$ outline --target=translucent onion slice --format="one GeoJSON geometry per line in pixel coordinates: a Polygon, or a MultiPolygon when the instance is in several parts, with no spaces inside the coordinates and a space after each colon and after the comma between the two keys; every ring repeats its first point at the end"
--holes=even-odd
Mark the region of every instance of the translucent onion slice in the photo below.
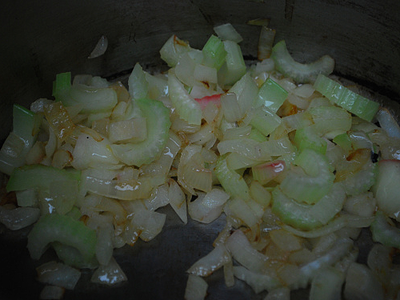
{"type": "Polygon", "coordinates": [[[234,266],[233,268],[235,277],[239,279],[244,281],[253,288],[254,292],[257,294],[265,290],[269,291],[273,290],[281,285],[280,281],[276,278],[276,274],[272,271],[265,274],[262,274],[251,271],[246,268],[242,266],[234,266]]]}
{"type": "Polygon", "coordinates": [[[12,209],[7,209],[0,205],[0,223],[4,224],[8,228],[12,230],[18,230],[29,226],[35,223],[39,218],[41,213],[39,208],[27,207],[20,207],[12,209]]]}
{"type": "Polygon", "coordinates": [[[38,274],[37,278],[40,282],[57,286],[63,287],[67,289],[73,290],[81,276],[81,272],[76,269],[64,264],[55,262],[56,261],[52,261],[39,266],[36,270],[38,274]]]}
{"type": "Polygon", "coordinates": [[[101,266],[97,269],[96,269],[91,278],[91,282],[107,285],[111,286],[127,280],[127,277],[114,258],[111,258],[109,264],[106,266],[101,266]]]}
{"type": "Polygon", "coordinates": [[[207,294],[208,285],[206,281],[201,277],[196,275],[191,274],[188,276],[188,280],[186,285],[184,298],[187,300],[200,300],[205,299],[205,298],[207,294]]]}
{"type": "Polygon", "coordinates": [[[210,252],[205,256],[200,259],[187,270],[187,272],[198,276],[208,276],[220,268],[231,260],[230,254],[226,249],[224,245],[217,246],[210,252]]]}
{"type": "Polygon", "coordinates": [[[186,197],[179,185],[172,179],[170,179],[169,184],[169,190],[168,195],[170,200],[170,204],[179,217],[182,221],[182,222],[186,224],[187,222],[187,210],[186,197]]]}
{"type": "Polygon", "coordinates": [[[92,59],[98,57],[102,55],[106,52],[108,45],[108,41],[107,37],[103,35],[104,36],[101,36],[95,47],[91,53],[88,57],[88,59],[92,59]]]}

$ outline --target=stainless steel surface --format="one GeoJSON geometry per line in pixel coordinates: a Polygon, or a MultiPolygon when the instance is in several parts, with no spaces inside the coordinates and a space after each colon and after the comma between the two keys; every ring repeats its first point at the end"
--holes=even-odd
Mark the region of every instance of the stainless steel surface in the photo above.
{"type": "MultiPolygon", "coordinates": [[[[277,30],[277,41],[284,38],[295,59],[302,61],[311,61],[323,54],[329,54],[336,59],[336,74],[356,81],[395,101],[400,102],[400,2],[396,0],[375,1],[361,0],[253,0],[191,0],[187,1],[137,0],[37,1],[3,0],[0,11],[0,96],[0,142],[11,129],[12,103],[27,104],[40,97],[50,97],[55,73],[70,71],[74,74],[89,73],[111,78],[127,75],[137,61],[149,68],[163,66],[158,51],[169,36],[173,33],[186,40],[194,47],[201,48],[211,33],[213,26],[229,22],[243,35],[242,50],[247,59],[255,58],[259,29],[245,24],[249,20],[259,18],[270,18],[270,27],[277,30]],[[105,34],[110,42],[105,55],[91,60],[87,59],[98,39],[105,34]]],[[[210,250],[212,241],[223,224],[221,219],[210,226],[203,226],[194,222],[185,227],[172,214],[167,221],[167,229],[153,241],[117,250],[116,257],[128,275],[129,282],[114,288],[100,287],[88,282],[89,275],[85,273],[76,290],[65,294],[66,299],[182,299],[187,277],[185,270],[194,262],[210,250]]],[[[37,299],[42,286],[34,280],[36,262],[31,261],[25,248],[26,241],[23,237],[26,231],[22,231],[17,237],[6,232],[0,236],[0,262],[2,273],[0,284],[0,299],[37,299]]],[[[265,294],[256,295],[240,281],[231,290],[223,286],[222,272],[218,272],[208,279],[210,286],[208,299],[263,299],[265,294]]],[[[293,297],[300,299],[307,296],[306,291],[301,291],[293,297]]]]}

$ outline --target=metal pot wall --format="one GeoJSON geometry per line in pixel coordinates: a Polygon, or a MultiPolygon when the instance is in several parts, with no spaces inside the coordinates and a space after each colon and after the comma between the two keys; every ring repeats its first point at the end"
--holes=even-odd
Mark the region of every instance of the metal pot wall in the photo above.
{"type": "MultiPolygon", "coordinates": [[[[352,80],[374,90],[387,102],[387,98],[400,103],[400,2],[396,0],[375,1],[365,0],[196,0],[185,1],[137,0],[37,1],[5,0],[1,3],[0,17],[0,64],[1,68],[0,79],[0,142],[12,128],[12,103],[26,105],[40,97],[51,97],[52,82],[57,73],[69,71],[73,74],[88,73],[102,76],[111,79],[129,74],[135,63],[139,61],[144,68],[166,68],[160,59],[158,51],[172,33],[189,42],[194,48],[201,48],[210,35],[214,26],[230,22],[245,39],[241,44],[244,55],[249,59],[256,58],[259,28],[245,24],[251,19],[270,18],[270,27],[277,30],[276,40],[285,39],[289,49],[295,59],[302,62],[309,62],[324,54],[330,54],[336,61],[336,74],[352,80]],[[107,36],[109,45],[106,54],[93,60],[87,58],[101,35],[107,36]]],[[[185,227],[176,218],[169,216],[167,220],[167,228],[155,241],[117,250],[116,257],[129,277],[129,283],[113,288],[99,287],[89,283],[90,275],[85,274],[74,292],[66,291],[65,299],[182,299],[186,282],[185,270],[196,260],[211,250],[211,242],[223,225],[222,220],[214,223],[211,228],[191,223],[185,227]]],[[[1,284],[2,299],[37,299],[42,286],[34,280],[36,262],[32,262],[25,247],[27,231],[23,230],[16,235],[6,231],[0,237],[0,261],[3,277],[1,284]]],[[[263,299],[264,295],[256,295],[241,282],[231,289],[224,287],[222,275],[214,274],[209,281],[210,287],[208,299],[263,299]]],[[[308,295],[305,290],[295,294],[299,299],[308,295]]]]}

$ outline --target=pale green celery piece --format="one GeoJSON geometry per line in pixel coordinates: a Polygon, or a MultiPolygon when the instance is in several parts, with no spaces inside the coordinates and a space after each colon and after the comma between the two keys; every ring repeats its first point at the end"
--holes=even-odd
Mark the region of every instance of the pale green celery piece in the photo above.
{"type": "Polygon", "coordinates": [[[389,247],[394,247],[400,250],[400,229],[394,226],[389,224],[390,220],[383,212],[378,210],[376,213],[375,219],[371,225],[370,230],[371,228],[372,238],[373,240],[382,244],[389,247]]]}
{"type": "Polygon", "coordinates": [[[333,140],[333,142],[339,146],[348,153],[352,148],[352,144],[348,134],[347,133],[343,133],[336,136],[333,140]]]}
{"type": "Polygon", "coordinates": [[[267,136],[271,133],[281,124],[282,120],[279,116],[269,110],[269,109],[265,107],[261,107],[255,111],[252,119],[250,124],[255,128],[259,130],[260,132],[266,136],[267,136]]]}
{"type": "Polygon", "coordinates": [[[372,120],[379,109],[379,103],[370,100],[350,90],[339,83],[321,74],[317,78],[314,84],[315,89],[334,103],[342,107],[348,111],[354,114],[362,119],[370,122],[372,120]]]}
{"type": "Polygon", "coordinates": [[[146,79],[146,77],[145,73],[139,63],[136,63],[130,75],[128,80],[129,92],[133,99],[147,98],[149,84],[146,79]]]}
{"type": "Polygon", "coordinates": [[[315,130],[314,126],[310,126],[299,129],[295,132],[294,142],[300,152],[307,148],[312,149],[322,154],[326,154],[327,145],[327,141],[319,136],[318,135],[315,130]]]}
{"type": "Polygon", "coordinates": [[[263,142],[267,141],[267,137],[258,130],[256,128],[252,128],[249,135],[248,134],[248,138],[252,139],[259,142],[263,142]]]}
{"type": "Polygon", "coordinates": [[[136,103],[142,111],[143,115],[146,119],[147,132],[147,136],[146,140],[137,143],[117,144],[110,145],[115,156],[128,165],[134,165],[139,167],[144,164],[148,164],[159,158],[166,144],[169,137],[169,130],[171,123],[169,116],[170,110],[165,107],[163,103],[157,100],[147,99],[136,99],[136,103]]]}
{"type": "Polygon", "coordinates": [[[249,73],[244,74],[229,90],[229,93],[235,93],[237,96],[237,98],[242,114],[244,114],[250,110],[252,106],[254,100],[257,96],[258,92],[258,87],[254,80],[249,73]]]}
{"type": "Polygon", "coordinates": [[[97,260],[95,254],[92,258],[85,259],[81,253],[78,249],[72,246],[65,245],[59,242],[52,242],[52,246],[56,253],[59,259],[63,261],[66,264],[77,268],[81,268],[94,269],[98,267],[99,263],[97,260]]]}
{"type": "Polygon", "coordinates": [[[317,202],[331,190],[335,177],[327,160],[322,154],[306,147],[295,159],[295,164],[299,166],[304,170],[306,174],[300,174],[294,170],[289,172],[281,184],[282,191],[288,196],[298,201],[311,204],[317,202]]]}
{"type": "Polygon", "coordinates": [[[53,90],[52,94],[55,98],[57,101],[61,101],[65,98],[71,87],[71,72],[66,72],[64,73],[60,73],[56,75],[56,79],[53,83],[53,90]]]}
{"type": "Polygon", "coordinates": [[[216,165],[215,172],[216,176],[224,189],[229,194],[234,197],[237,197],[242,200],[246,201],[250,199],[249,188],[243,177],[235,171],[230,169],[227,164],[226,156],[221,156],[218,160],[216,165]]]}
{"type": "Polygon", "coordinates": [[[168,76],[169,96],[172,103],[180,117],[191,125],[201,125],[202,115],[202,111],[199,103],[190,96],[185,87],[177,78],[171,71],[168,76]]]}
{"type": "Polygon", "coordinates": [[[38,201],[37,196],[37,191],[33,188],[28,189],[19,191],[16,191],[16,195],[18,206],[23,207],[27,207],[29,206],[34,207],[37,205],[38,201]]]}
{"type": "Polygon", "coordinates": [[[203,64],[207,66],[215,68],[219,70],[224,63],[227,55],[227,52],[224,47],[224,43],[217,37],[215,35],[211,35],[210,37],[204,46],[202,50],[204,56],[203,60],[203,64]]]}
{"type": "Polygon", "coordinates": [[[191,50],[191,49],[188,43],[179,39],[176,35],[172,35],[166,42],[160,50],[161,59],[165,61],[168,65],[168,66],[172,68],[173,67],[178,63],[180,57],[185,53],[191,50]]]}
{"type": "Polygon", "coordinates": [[[40,218],[38,222],[34,226],[28,236],[28,242],[27,247],[33,259],[39,259],[45,251],[48,244],[56,241],[66,245],[71,246],[79,250],[85,260],[88,260],[95,256],[95,247],[97,239],[95,230],[88,228],[83,222],[77,221],[68,216],[56,214],[46,214],[40,218]]]}
{"type": "Polygon", "coordinates": [[[270,111],[276,113],[280,107],[286,99],[288,95],[288,93],[286,90],[273,80],[269,78],[263,84],[260,88],[257,96],[254,101],[253,106],[256,108],[263,106],[267,107],[270,111]]]}
{"type": "Polygon", "coordinates": [[[73,206],[72,208],[66,215],[74,219],[74,220],[78,220],[80,219],[82,215],[80,210],[77,206],[73,206]]]}
{"type": "Polygon", "coordinates": [[[306,230],[314,229],[323,225],[320,221],[317,220],[314,216],[309,213],[310,205],[298,202],[290,198],[283,193],[279,188],[275,188],[272,193],[272,197],[273,201],[272,208],[273,213],[277,215],[281,221],[296,228],[306,230]]]}
{"type": "Polygon", "coordinates": [[[48,166],[42,165],[24,165],[24,166],[17,168],[16,167],[10,177],[6,187],[8,192],[11,191],[18,191],[35,188],[43,189],[48,190],[52,182],[56,181],[73,180],[78,181],[80,180],[81,172],[77,170],[73,169],[60,169],[48,166]]]}
{"type": "Polygon", "coordinates": [[[298,83],[306,83],[313,82],[317,78],[318,74],[328,75],[332,73],[334,68],[334,61],[329,55],[325,55],[313,62],[308,64],[302,64],[295,61],[294,60],[288,51],[286,46],[286,42],[282,40],[275,45],[272,49],[271,56],[275,63],[275,67],[279,72],[283,74],[287,77],[291,77],[298,83]]]}
{"type": "Polygon", "coordinates": [[[13,132],[18,136],[24,140],[27,147],[32,147],[36,139],[42,121],[42,117],[31,111],[19,105],[14,104],[13,109],[13,132]]]}
{"type": "Polygon", "coordinates": [[[224,47],[227,53],[225,60],[225,62],[219,70],[218,75],[218,83],[222,86],[228,86],[232,85],[242,77],[246,72],[246,67],[240,46],[236,43],[232,41],[223,41],[224,47]]]}

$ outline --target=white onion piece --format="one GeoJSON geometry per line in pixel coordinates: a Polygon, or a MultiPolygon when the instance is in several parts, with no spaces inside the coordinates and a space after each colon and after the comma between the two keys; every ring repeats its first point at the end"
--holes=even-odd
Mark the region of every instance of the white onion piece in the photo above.
{"type": "Polygon", "coordinates": [[[399,125],[390,112],[385,108],[380,108],[376,115],[376,117],[380,125],[387,133],[389,137],[400,139],[400,129],[399,125]]]}
{"type": "Polygon", "coordinates": [[[368,192],[356,196],[348,197],[345,202],[344,205],[343,209],[348,212],[352,214],[357,215],[368,217],[373,216],[374,213],[376,208],[376,200],[372,192],[368,192]]]}
{"type": "Polygon", "coordinates": [[[381,300],[385,299],[384,295],[384,291],[382,286],[370,269],[366,266],[358,263],[352,263],[349,268],[346,277],[344,292],[345,299],[350,300],[381,300]]]}
{"type": "Polygon", "coordinates": [[[224,264],[223,268],[224,274],[224,279],[226,287],[231,287],[235,285],[235,278],[234,274],[232,258],[230,261],[225,264],[224,264]]]}
{"type": "Polygon", "coordinates": [[[322,299],[331,300],[341,300],[342,285],[345,278],[343,273],[339,271],[332,267],[328,267],[319,271],[313,279],[311,284],[309,300],[318,300],[322,299]]]}
{"type": "Polygon", "coordinates": [[[95,168],[97,164],[109,164],[111,165],[120,163],[119,161],[114,155],[111,150],[109,142],[105,139],[100,141],[96,141],[91,135],[87,134],[80,134],[76,143],[74,150],[72,154],[73,158],[71,165],[78,170],[82,170],[87,168],[91,166],[95,168]]]}
{"type": "Polygon", "coordinates": [[[290,300],[290,289],[287,287],[282,287],[270,291],[267,295],[265,299],[266,300],[290,300]]]}
{"type": "Polygon", "coordinates": [[[31,111],[36,113],[39,112],[44,113],[44,108],[45,106],[50,104],[54,102],[54,100],[50,100],[45,98],[40,98],[31,103],[30,108],[31,111]]]}
{"type": "Polygon", "coordinates": [[[156,237],[161,231],[165,223],[166,219],[166,215],[157,212],[151,211],[144,209],[134,214],[131,222],[140,232],[139,237],[145,241],[149,241],[156,237]]]}
{"type": "Polygon", "coordinates": [[[237,230],[226,240],[225,245],[234,258],[242,265],[248,269],[255,272],[262,272],[265,270],[268,257],[259,252],[253,248],[247,238],[241,230],[237,230]]]}
{"type": "Polygon", "coordinates": [[[63,298],[65,290],[64,289],[64,288],[56,286],[46,285],[42,290],[40,294],[39,299],[44,300],[59,300],[63,298]]]}
{"type": "Polygon", "coordinates": [[[288,232],[283,229],[277,229],[279,230],[274,230],[270,231],[270,236],[272,240],[278,247],[284,251],[291,251],[289,252],[300,250],[302,247],[301,242],[302,242],[299,238],[288,232]]]}
{"type": "Polygon", "coordinates": [[[127,280],[127,277],[114,258],[111,258],[109,264],[106,266],[101,266],[95,270],[91,278],[91,282],[108,285],[110,286],[127,280]]]}
{"type": "Polygon", "coordinates": [[[50,158],[51,158],[57,147],[57,138],[55,133],[51,126],[49,128],[49,139],[45,147],[45,152],[47,157],[50,158]]]}
{"type": "Polygon", "coordinates": [[[369,267],[382,284],[387,285],[390,280],[390,270],[392,266],[392,247],[387,247],[381,244],[375,244],[370,251],[368,255],[367,262],[368,267],[369,267]]]}
{"type": "Polygon", "coordinates": [[[36,141],[25,157],[25,160],[26,164],[30,165],[33,164],[40,164],[45,157],[46,153],[45,152],[45,147],[44,143],[40,141],[36,141]]]}
{"type": "Polygon", "coordinates": [[[224,245],[219,245],[210,252],[205,256],[200,259],[187,270],[187,272],[198,276],[208,276],[220,268],[231,260],[230,254],[227,250],[224,245]]]}
{"type": "Polygon", "coordinates": [[[108,41],[107,37],[103,35],[99,40],[89,56],[88,55],[88,59],[92,59],[98,57],[102,55],[106,52],[108,45],[108,41]]]}
{"type": "Polygon", "coordinates": [[[242,37],[230,23],[225,23],[227,24],[220,25],[213,28],[216,33],[217,33],[218,37],[222,39],[223,40],[228,40],[232,41],[236,43],[239,43],[244,40],[243,39],[242,37]]]}
{"type": "Polygon", "coordinates": [[[239,279],[244,281],[253,288],[254,292],[257,294],[265,290],[270,291],[275,289],[280,286],[281,283],[272,270],[269,270],[269,272],[263,274],[254,272],[251,271],[242,266],[234,266],[233,268],[235,277],[239,279]]]}
{"type": "MultiPolygon", "coordinates": [[[[146,118],[133,118],[128,120],[123,120],[111,123],[109,127],[109,139],[111,143],[118,143],[137,142],[145,140],[147,136],[146,118]]],[[[119,103],[125,103],[124,101],[119,103]]]]}
{"type": "Polygon", "coordinates": [[[228,205],[231,212],[232,213],[238,218],[251,228],[257,224],[261,222],[261,216],[257,216],[255,212],[253,210],[248,204],[248,202],[246,202],[238,198],[234,198],[229,201],[228,205]]]}
{"type": "Polygon", "coordinates": [[[317,256],[319,256],[327,252],[335,243],[338,238],[338,236],[334,233],[329,233],[318,238],[313,247],[312,252],[313,253],[317,256]]]}
{"type": "Polygon", "coordinates": [[[109,223],[103,223],[96,231],[97,237],[97,241],[95,251],[98,262],[102,265],[108,265],[112,256],[113,252],[113,244],[112,239],[114,234],[114,230],[113,226],[109,223]]]}
{"type": "Polygon", "coordinates": [[[193,220],[204,223],[209,223],[217,219],[220,215],[223,209],[223,206],[229,198],[230,196],[225,192],[221,189],[215,188],[206,194],[202,193],[198,193],[198,198],[193,201],[188,203],[188,210],[189,214],[193,220]]]}
{"type": "Polygon", "coordinates": [[[11,230],[18,230],[26,227],[33,224],[39,219],[40,215],[40,208],[24,207],[20,207],[12,209],[7,209],[0,205],[0,223],[4,224],[8,228],[11,230]]]}
{"type": "Polygon", "coordinates": [[[275,39],[276,31],[275,29],[271,29],[265,26],[262,26],[260,32],[258,44],[258,49],[257,58],[260,60],[264,60],[269,58],[271,54],[273,45],[275,39]]]}
{"type": "Polygon", "coordinates": [[[202,300],[206,297],[207,293],[208,285],[207,283],[202,277],[191,274],[188,276],[188,280],[186,285],[184,299],[187,300],[202,300]]]}
{"type": "Polygon", "coordinates": [[[168,205],[169,203],[168,185],[167,184],[163,184],[154,190],[150,198],[143,200],[143,202],[147,209],[151,211],[154,211],[161,207],[168,205]]]}
{"type": "Polygon", "coordinates": [[[338,239],[331,249],[326,253],[320,257],[309,263],[301,267],[300,270],[302,274],[302,280],[307,281],[311,280],[315,276],[317,272],[328,266],[331,266],[339,261],[340,259],[346,255],[353,246],[353,241],[347,238],[338,239]]]}
{"type": "Polygon", "coordinates": [[[73,290],[81,276],[81,272],[76,269],[64,264],[55,262],[56,261],[51,261],[40,266],[36,269],[38,274],[37,278],[40,282],[58,286],[63,287],[67,289],[73,290]]]}
{"type": "Polygon", "coordinates": [[[169,194],[170,204],[179,217],[185,225],[187,222],[187,210],[186,199],[185,195],[179,185],[172,179],[170,179],[169,184],[169,194]]]}
{"type": "Polygon", "coordinates": [[[227,93],[222,95],[220,99],[221,103],[221,108],[225,118],[228,122],[234,122],[238,121],[243,117],[243,113],[239,104],[237,97],[235,93],[227,93]]]}
{"type": "Polygon", "coordinates": [[[38,201],[37,196],[38,198],[37,191],[34,189],[26,189],[28,190],[16,191],[16,195],[18,206],[23,207],[30,207],[28,206],[34,207],[37,205],[38,201]]]}

